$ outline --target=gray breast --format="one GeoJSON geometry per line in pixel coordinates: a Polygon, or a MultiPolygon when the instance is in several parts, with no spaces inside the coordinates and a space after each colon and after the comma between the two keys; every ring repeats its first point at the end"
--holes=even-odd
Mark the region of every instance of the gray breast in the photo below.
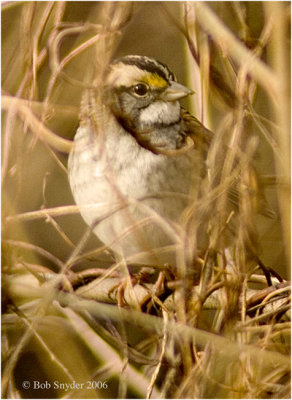
{"type": "Polygon", "coordinates": [[[181,214],[188,203],[191,184],[196,176],[198,169],[198,159],[194,151],[179,157],[168,157],[161,155],[156,155],[142,148],[136,142],[130,135],[120,131],[116,134],[97,138],[87,127],[79,127],[75,139],[75,145],[68,161],[69,179],[73,195],[78,206],[85,206],[92,205],[91,209],[81,209],[81,213],[87,224],[91,226],[95,234],[107,245],[118,253],[130,258],[131,262],[158,263],[173,262],[173,252],[165,254],[157,250],[161,246],[176,245],[175,223],[177,224],[181,214]],[[146,251],[150,254],[140,256],[140,253],[146,251]]]}

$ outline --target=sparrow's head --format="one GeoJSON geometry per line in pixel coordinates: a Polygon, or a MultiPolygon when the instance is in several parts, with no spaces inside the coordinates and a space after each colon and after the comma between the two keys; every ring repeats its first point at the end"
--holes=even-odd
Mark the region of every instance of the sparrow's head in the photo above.
{"type": "MultiPolygon", "coordinates": [[[[171,131],[169,137],[174,141],[171,147],[179,147],[180,143],[175,143],[174,137],[178,130],[181,117],[179,100],[193,92],[190,89],[176,82],[174,74],[169,70],[167,66],[159,62],[152,58],[142,56],[130,55],[116,60],[110,65],[105,84],[105,101],[121,125],[135,137],[141,145],[147,147],[147,142],[159,143],[159,137],[165,136],[165,130],[169,127],[175,127],[171,131]],[[153,133],[151,139],[149,139],[149,132],[153,133]]],[[[160,139],[161,144],[164,141],[160,139]]]]}

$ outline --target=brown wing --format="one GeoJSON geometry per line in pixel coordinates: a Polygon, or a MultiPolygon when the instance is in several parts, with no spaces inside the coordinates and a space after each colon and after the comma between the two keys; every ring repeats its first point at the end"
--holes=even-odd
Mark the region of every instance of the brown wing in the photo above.
{"type": "MultiPolygon", "coordinates": [[[[276,214],[269,206],[265,198],[263,186],[260,183],[256,170],[251,166],[245,171],[238,171],[238,178],[233,181],[228,189],[228,201],[237,209],[239,204],[240,190],[238,182],[242,183],[246,189],[245,193],[250,203],[253,212],[261,214],[271,218],[275,218],[276,214]]],[[[208,159],[208,151],[215,136],[213,132],[208,129],[196,118],[189,113],[189,112],[182,108],[181,110],[181,114],[183,130],[184,135],[191,138],[196,149],[202,152],[204,161],[208,159]]],[[[212,170],[209,175],[211,182],[211,188],[221,184],[226,190],[226,186],[222,181],[222,172],[228,151],[231,150],[223,143],[220,151],[216,155],[212,170]]],[[[239,158],[233,160],[232,170],[239,167],[239,158]]]]}
{"type": "Polygon", "coordinates": [[[181,108],[181,112],[182,126],[183,133],[186,137],[190,137],[194,143],[195,148],[202,151],[207,155],[207,153],[213,138],[215,134],[208,129],[195,117],[183,108],[181,108]]]}

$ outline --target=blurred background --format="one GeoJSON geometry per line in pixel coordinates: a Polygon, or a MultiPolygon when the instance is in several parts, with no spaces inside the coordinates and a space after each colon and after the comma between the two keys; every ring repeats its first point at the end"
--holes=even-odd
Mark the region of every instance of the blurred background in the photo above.
{"type": "MultiPolygon", "coordinates": [[[[223,43],[219,46],[196,18],[192,3],[172,2],[78,2],[2,2],[2,263],[4,270],[8,275],[33,265],[43,266],[56,271],[67,261],[86,230],[85,224],[77,212],[52,217],[47,214],[27,216],[21,214],[74,204],[67,178],[67,153],[51,147],[30,123],[30,114],[21,113],[11,102],[11,98],[21,98],[42,124],[56,134],[66,139],[73,139],[79,122],[78,114],[82,93],[106,58],[111,59],[128,54],[139,54],[153,57],[168,65],[177,77],[178,81],[191,87],[197,94],[183,104],[214,132],[224,130],[228,117],[232,114],[240,88],[237,80],[240,69],[228,56],[223,43]],[[96,40],[92,46],[85,45],[96,35],[98,23],[106,30],[105,40],[96,40]],[[210,60],[215,72],[210,82],[205,73],[210,60]],[[201,72],[198,67],[194,54],[200,55],[201,72]],[[186,32],[185,21],[192,21],[191,29],[186,32]]],[[[285,193],[282,202],[290,209],[289,192],[290,177],[284,172],[291,169],[287,157],[290,128],[286,126],[285,138],[281,142],[276,125],[286,120],[277,114],[272,97],[249,77],[251,84],[254,118],[248,126],[248,135],[255,135],[259,142],[255,162],[261,174],[271,177],[266,191],[268,202],[278,215],[276,219],[260,218],[261,250],[260,259],[286,279],[290,273],[290,219],[279,204],[279,193],[285,193]],[[281,186],[280,192],[275,185],[276,175],[281,186]],[[279,158],[284,165],[280,168],[277,164],[279,158]],[[286,147],[285,156],[280,152],[286,147]]],[[[276,74],[282,69],[287,91],[290,86],[290,3],[245,2],[208,2],[208,6],[245,46],[255,52],[276,74]],[[284,32],[275,31],[270,16],[282,12],[284,32]],[[277,64],[282,54],[286,64],[277,64]],[[275,40],[280,49],[275,51],[275,40]]],[[[47,353],[35,337],[15,364],[15,387],[11,388],[24,398],[59,397],[62,392],[55,390],[24,391],[21,385],[28,367],[30,376],[36,379],[63,379],[65,365],[72,365],[71,374],[82,381],[88,377],[97,366],[91,352],[80,345],[81,338],[67,325],[51,316],[40,328],[51,350],[59,341],[61,347],[47,353]],[[63,367],[51,369],[52,357],[61,354],[63,350],[66,354],[63,367]],[[73,368],[71,360],[79,360],[73,368]],[[78,368],[81,361],[84,368],[78,368]]],[[[92,259],[83,259],[72,267],[76,269],[92,266],[107,267],[112,261],[110,254],[102,254],[92,259]]],[[[108,391],[98,391],[98,396],[105,398],[116,396],[117,380],[108,391]]],[[[93,234],[83,251],[89,251],[101,245],[93,234]]],[[[18,330],[11,330],[11,343],[18,343],[23,327],[18,330]]],[[[97,392],[87,390],[83,396],[94,399],[97,392]]],[[[284,105],[290,110],[290,96],[285,94],[284,105]]],[[[144,395],[133,390],[128,396],[137,397],[144,395]]],[[[10,300],[4,297],[5,306],[9,308],[10,300]]]]}

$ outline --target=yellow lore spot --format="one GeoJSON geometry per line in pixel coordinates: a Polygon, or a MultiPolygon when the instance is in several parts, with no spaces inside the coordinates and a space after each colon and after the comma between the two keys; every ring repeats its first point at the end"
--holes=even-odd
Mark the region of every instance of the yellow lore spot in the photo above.
{"type": "Polygon", "coordinates": [[[166,81],[161,76],[156,73],[152,73],[144,76],[142,76],[144,77],[140,80],[146,83],[150,86],[158,88],[162,88],[167,86],[168,85],[166,81]]]}

